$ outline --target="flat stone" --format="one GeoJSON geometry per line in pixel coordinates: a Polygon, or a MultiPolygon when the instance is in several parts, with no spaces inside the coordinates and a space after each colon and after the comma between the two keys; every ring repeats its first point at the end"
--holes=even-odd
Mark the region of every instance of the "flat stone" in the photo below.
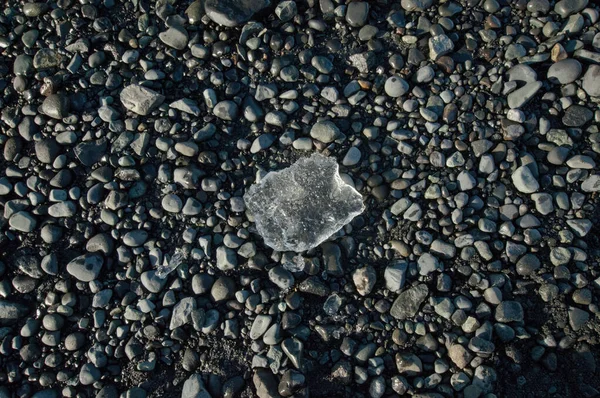
{"type": "Polygon", "coordinates": [[[271,323],[272,317],[268,315],[257,315],[252,325],[249,336],[253,341],[261,337],[266,331],[269,327],[271,323]]]}
{"type": "Polygon", "coordinates": [[[568,107],[562,119],[563,125],[571,127],[580,127],[591,121],[594,116],[593,111],[583,106],[577,105],[572,105],[568,107]]]}
{"type": "Polygon", "coordinates": [[[395,318],[399,320],[403,320],[411,318],[417,313],[421,305],[426,298],[429,292],[427,285],[423,284],[419,284],[402,292],[396,299],[391,307],[390,314],[395,318]]]}
{"type": "Polygon", "coordinates": [[[433,0],[401,0],[401,7],[405,10],[410,12],[413,11],[420,12],[428,10],[433,4],[433,0]]]}
{"type": "Polygon", "coordinates": [[[213,114],[220,119],[224,120],[229,121],[235,120],[238,114],[238,107],[235,102],[228,100],[217,103],[213,109],[213,114]]]}
{"type": "Polygon", "coordinates": [[[149,292],[154,293],[160,293],[166,284],[167,282],[167,278],[161,278],[157,276],[156,270],[150,270],[141,274],[140,280],[142,284],[149,292]]]}
{"type": "Polygon", "coordinates": [[[600,175],[596,174],[592,175],[591,175],[582,182],[581,187],[582,191],[585,192],[599,192],[600,190],[600,175]]]}
{"type": "Polygon", "coordinates": [[[121,102],[126,109],[143,116],[147,115],[154,109],[163,103],[165,97],[162,95],[146,87],[133,84],[126,87],[121,91],[120,96],[121,102]]]}
{"type": "Polygon", "coordinates": [[[572,329],[576,331],[580,330],[589,320],[590,316],[588,312],[578,308],[574,307],[569,307],[568,314],[569,319],[569,323],[572,329]]]}
{"type": "Polygon", "coordinates": [[[533,83],[537,81],[537,74],[533,68],[528,65],[522,64],[517,64],[511,68],[506,72],[506,76],[509,81],[515,81],[522,84],[533,83]]]}
{"type": "Polygon", "coordinates": [[[539,91],[543,84],[541,81],[536,81],[528,84],[516,90],[509,94],[507,98],[508,106],[511,108],[519,108],[529,102],[536,94],[539,91]]]}
{"type": "Polygon", "coordinates": [[[511,177],[514,185],[516,189],[520,192],[528,194],[536,192],[540,188],[539,184],[537,180],[527,165],[523,165],[515,170],[511,177]]]}
{"type": "Polygon", "coordinates": [[[95,253],[89,253],[76,257],[67,264],[67,272],[80,281],[85,282],[89,282],[95,280],[99,275],[103,265],[104,261],[103,257],[99,254],[95,253]]]}
{"type": "Polygon", "coordinates": [[[200,109],[197,103],[189,98],[185,98],[172,102],[168,107],[179,110],[185,113],[191,114],[195,116],[200,116],[200,109]]]}
{"type": "Polygon", "coordinates": [[[9,224],[12,229],[23,232],[27,233],[31,232],[36,228],[37,222],[35,218],[29,213],[25,211],[19,211],[11,215],[9,219],[9,224]]]}
{"type": "Polygon", "coordinates": [[[159,33],[159,37],[162,42],[167,45],[178,50],[182,50],[186,48],[189,39],[187,31],[183,27],[179,26],[171,26],[167,31],[159,33]]]}

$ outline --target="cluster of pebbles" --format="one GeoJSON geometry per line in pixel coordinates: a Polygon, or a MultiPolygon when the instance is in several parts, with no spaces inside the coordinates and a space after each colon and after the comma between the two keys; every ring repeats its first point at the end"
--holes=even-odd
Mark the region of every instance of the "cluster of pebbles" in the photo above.
{"type": "Polygon", "coordinates": [[[597,367],[600,322],[599,156],[600,152],[600,23],[598,2],[585,0],[193,0],[53,0],[41,2],[6,0],[0,18],[0,208],[0,397],[283,397],[332,396],[380,398],[389,396],[490,398],[498,396],[591,397],[600,395],[597,367]],[[365,211],[321,246],[301,253],[272,251],[262,240],[242,198],[255,179],[317,152],[337,159],[343,179],[363,195],[365,211]],[[157,271],[178,249],[184,261],[169,274],[157,271]]]}

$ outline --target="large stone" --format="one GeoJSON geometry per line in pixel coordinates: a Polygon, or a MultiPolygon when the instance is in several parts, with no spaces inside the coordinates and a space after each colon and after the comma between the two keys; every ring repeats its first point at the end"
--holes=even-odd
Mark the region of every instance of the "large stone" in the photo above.
{"type": "Polygon", "coordinates": [[[131,111],[143,116],[147,115],[154,109],[162,104],[165,98],[164,96],[146,87],[133,84],[123,88],[120,94],[120,99],[124,107],[131,111]]]}

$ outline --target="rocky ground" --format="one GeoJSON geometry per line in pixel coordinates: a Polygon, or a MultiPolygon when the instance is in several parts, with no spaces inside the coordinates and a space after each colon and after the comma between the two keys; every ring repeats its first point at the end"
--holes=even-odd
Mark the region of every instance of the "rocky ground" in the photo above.
{"type": "Polygon", "coordinates": [[[55,0],[36,2],[6,0],[0,19],[0,205],[0,397],[372,397],[599,397],[600,192],[600,40],[599,3],[592,0],[283,0],[55,0]],[[326,242],[303,253],[273,251],[263,240],[243,199],[249,187],[270,170],[280,170],[315,152],[337,159],[343,179],[361,193],[365,210],[326,242]]]}

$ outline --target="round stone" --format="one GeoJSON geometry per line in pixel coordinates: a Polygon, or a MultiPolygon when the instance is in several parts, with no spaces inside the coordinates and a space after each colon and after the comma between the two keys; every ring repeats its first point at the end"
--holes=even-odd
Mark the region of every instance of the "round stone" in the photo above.
{"type": "Polygon", "coordinates": [[[390,76],[386,81],[384,87],[385,93],[391,97],[396,98],[401,96],[408,92],[409,88],[409,84],[405,80],[398,76],[390,76]]]}

